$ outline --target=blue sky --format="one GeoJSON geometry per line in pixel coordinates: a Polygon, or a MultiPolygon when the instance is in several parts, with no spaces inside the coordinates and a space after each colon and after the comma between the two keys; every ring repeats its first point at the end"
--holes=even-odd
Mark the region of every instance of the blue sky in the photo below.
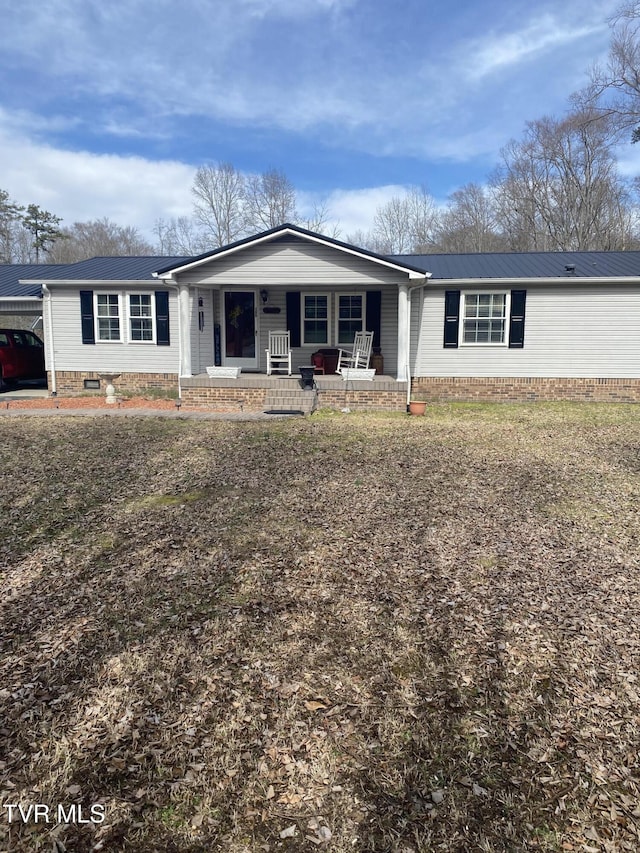
{"type": "MultiPolygon", "coordinates": [[[[370,226],[376,206],[412,184],[425,185],[439,201],[469,181],[483,182],[498,160],[500,148],[522,132],[525,121],[565,111],[569,94],[584,84],[590,64],[605,57],[610,34],[606,22],[619,0],[422,0],[231,0],[126,0],[20,0],[0,0],[0,186],[21,203],[36,202],[70,223],[105,216],[149,235],[156,219],[190,214],[190,185],[198,164],[226,160],[249,174],[275,167],[285,172],[300,192],[300,208],[324,198],[343,235],[370,226]]],[[[625,150],[622,169],[634,174],[636,149],[625,150]]]]}

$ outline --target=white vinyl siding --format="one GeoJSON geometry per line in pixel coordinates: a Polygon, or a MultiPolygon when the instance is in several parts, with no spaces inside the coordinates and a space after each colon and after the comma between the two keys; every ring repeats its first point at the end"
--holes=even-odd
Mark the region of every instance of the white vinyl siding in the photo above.
{"type": "MultiPolygon", "coordinates": [[[[369,289],[382,291],[381,308],[381,348],[384,361],[384,375],[395,376],[397,369],[397,343],[398,291],[397,287],[382,287],[374,285],[369,289]]],[[[279,308],[280,312],[276,314],[264,314],[262,303],[258,305],[259,357],[259,370],[263,373],[266,369],[266,360],[265,351],[268,345],[268,331],[287,331],[286,297],[286,289],[275,288],[269,289],[268,307],[279,308]]],[[[297,366],[309,364],[310,353],[318,349],[325,348],[325,345],[319,344],[292,349],[294,370],[297,366]]],[[[325,288],[316,292],[329,293],[331,301],[331,317],[335,316],[335,308],[340,291],[335,288],[329,290],[325,288]]],[[[216,291],[214,295],[214,308],[215,322],[221,322],[221,302],[220,293],[216,291]]],[[[335,323],[332,323],[330,348],[339,348],[335,341],[335,323]]],[[[203,365],[199,372],[205,372],[203,365]]],[[[301,316],[303,310],[301,298],[301,316]]],[[[198,372],[194,364],[193,371],[198,372]]],[[[367,291],[363,290],[366,299],[367,291]]],[[[287,290],[296,289],[292,287],[287,290]]]]}
{"type": "Polygon", "coordinates": [[[289,290],[305,290],[308,283],[320,287],[338,284],[352,291],[367,287],[375,290],[374,285],[395,284],[407,281],[408,276],[400,271],[389,268],[368,259],[356,257],[329,246],[311,243],[295,238],[283,239],[248,247],[226,257],[212,260],[179,275],[180,282],[198,285],[242,286],[247,287],[266,288],[271,302],[273,287],[284,287],[289,290]]]}
{"type": "MultiPolygon", "coordinates": [[[[269,331],[287,331],[286,292],[329,294],[331,302],[331,321],[328,344],[309,345],[293,349],[293,366],[306,365],[314,348],[337,347],[336,309],[338,293],[363,294],[365,298],[363,309],[366,313],[366,295],[368,291],[382,291],[380,344],[384,361],[384,374],[396,376],[397,367],[398,284],[408,282],[408,275],[366,259],[352,256],[332,247],[310,243],[294,238],[288,238],[257,246],[249,246],[236,254],[209,262],[180,275],[180,281],[200,286],[201,293],[207,290],[207,285],[214,287],[214,322],[221,322],[220,288],[255,289],[258,308],[259,371],[266,370],[265,354],[269,331]],[[280,309],[279,313],[265,313],[259,293],[264,287],[268,292],[268,309],[280,309]]],[[[192,331],[192,343],[197,329],[197,325],[192,331]]]]}
{"type": "Polygon", "coordinates": [[[190,335],[192,366],[192,373],[195,375],[206,372],[206,367],[214,365],[214,326],[213,303],[213,293],[210,289],[200,288],[195,288],[192,295],[192,307],[190,335]]]}
{"type": "MultiPolygon", "coordinates": [[[[412,314],[412,374],[416,376],[450,377],[496,377],[611,378],[640,377],[640,285],[584,283],[569,285],[521,284],[514,282],[512,288],[527,290],[524,348],[462,346],[451,349],[443,347],[444,297],[445,287],[424,289],[424,300],[414,298],[412,314]]],[[[496,292],[495,286],[486,288],[485,292],[496,292]]],[[[480,290],[475,282],[469,289],[480,290]]]]}
{"type": "MultiPolygon", "coordinates": [[[[110,370],[124,372],[159,373],[178,373],[178,308],[175,290],[169,290],[170,346],[142,345],[124,342],[106,345],[98,342],[94,345],[82,343],[80,306],[80,289],[90,289],[86,286],[56,284],[51,286],[51,306],[56,370],[83,371],[103,371],[110,370]]],[[[121,294],[126,305],[130,293],[153,293],[154,283],[145,291],[137,281],[121,294]]],[[[98,293],[113,293],[113,287],[100,289],[98,285],[93,288],[94,296],[98,293]]],[[[49,301],[44,299],[43,308],[48,311],[49,301]]],[[[49,367],[49,346],[46,346],[46,358],[49,367]]],[[[44,328],[48,330],[48,317],[45,316],[44,328]]]]}

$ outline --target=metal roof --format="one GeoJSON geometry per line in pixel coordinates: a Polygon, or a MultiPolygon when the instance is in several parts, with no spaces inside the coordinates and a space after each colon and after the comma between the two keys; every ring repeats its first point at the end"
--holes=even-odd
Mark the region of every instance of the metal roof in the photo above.
{"type": "MultiPolygon", "coordinates": [[[[432,281],[443,280],[519,279],[606,278],[626,277],[640,280],[640,251],[620,252],[552,252],[401,255],[386,256],[389,261],[408,268],[432,273],[432,281]]],[[[97,257],[70,264],[0,264],[0,297],[40,297],[40,287],[36,285],[20,285],[19,281],[83,280],[92,281],[152,281],[154,272],[173,269],[198,259],[190,256],[146,256],[142,257],[97,257]]],[[[326,238],[328,242],[340,247],[348,245],[326,238]]],[[[216,257],[217,251],[199,257],[216,257]]],[[[373,259],[381,256],[368,253],[373,259]]],[[[250,239],[237,244],[251,243],[250,239]]]]}
{"type": "Polygon", "coordinates": [[[17,281],[27,278],[49,277],[54,276],[59,269],[63,269],[66,265],[35,265],[5,264],[0,266],[0,297],[40,297],[40,287],[33,285],[29,286],[19,285],[17,281]]]}
{"type": "MultiPolygon", "coordinates": [[[[58,273],[49,277],[51,279],[76,280],[133,281],[152,280],[154,272],[169,262],[179,263],[190,259],[187,257],[144,256],[140,257],[95,257],[60,267],[58,273]]],[[[23,279],[28,277],[23,275],[23,279]]]]}
{"type": "Polygon", "coordinates": [[[590,252],[545,252],[436,254],[391,256],[409,261],[432,274],[432,280],[445,279],[506,279],[511,280],[533,278],[601,278],[624,277],[640,278],[640,251],[618,251],[612,252],[594,251],[590,252]]]}
{"type": "Polygon", "coordinates": [[[70,264],[14,264],[0,265],[0,297],[40,296],[40,287],[36,285],[20,285],[19,281],[89,280],[104,281],[149,281],[153,279],[153,273],[162,266],[170,262],[179,263],[189,259],[189,257],[145,256],[143,257],[97,257],[70,264]]]}

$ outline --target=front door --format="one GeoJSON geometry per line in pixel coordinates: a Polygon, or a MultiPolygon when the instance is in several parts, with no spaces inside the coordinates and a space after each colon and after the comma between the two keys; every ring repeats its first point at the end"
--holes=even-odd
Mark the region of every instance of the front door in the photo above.
{"type": "Polygon", "coordinates": [[[256,295],[253,291],[233,291],[223,292],[224,316],[223,364],[227,366],[257,369],[258,365],[256,295]]]}

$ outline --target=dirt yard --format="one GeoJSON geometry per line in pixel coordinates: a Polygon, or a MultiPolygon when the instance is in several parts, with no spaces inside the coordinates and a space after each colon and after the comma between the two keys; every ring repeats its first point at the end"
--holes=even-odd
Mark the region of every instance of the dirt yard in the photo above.
{"type": "Polygon", "coordinates": [[[301,851],[425,853],[433,851],[638,851],[640,847],[640,407],[536,404],[529,406],[436,406],[424,417],[324,414],[289,421],[245,423],[128,418],[0,417],[0,851],[174,851],[178,853],[301,851]]]}

